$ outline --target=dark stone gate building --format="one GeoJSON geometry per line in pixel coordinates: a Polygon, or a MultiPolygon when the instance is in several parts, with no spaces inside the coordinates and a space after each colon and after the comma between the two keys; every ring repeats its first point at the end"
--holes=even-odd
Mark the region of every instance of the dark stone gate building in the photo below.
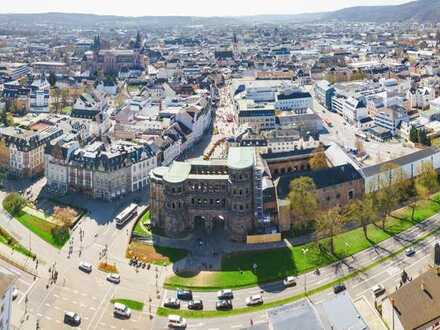
{"type": "Polygon", "coordinates": [[[228,160],[195,160],[188,162],[173,162],[169,167],[158,167],[150,172],[150,193],[151,225],[162,231],[168,236],[175,237],[185,232],[192,231],[199,227],[209,234],[214,228],[219,227],[225,230],[231,240],[244,241],[248,233],[255,229],[255,171],[256,157],[254,148],[247,147],[229,148],[228,160]]]}

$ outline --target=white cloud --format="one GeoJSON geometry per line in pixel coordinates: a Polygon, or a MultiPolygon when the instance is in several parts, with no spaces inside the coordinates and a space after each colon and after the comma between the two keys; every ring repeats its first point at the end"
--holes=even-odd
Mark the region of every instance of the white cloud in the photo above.
{"type": "Polygon", "coordinates": [[[259,14],[290,14],[333,10],[356,5],[376,5],[397,4],[406,2],[409,0],[237,0],[165,0],[161,1],[151,0],[17,0],[13,1],[2,1],[0,12],[5,13],[64,12],[110,14],[133,16],[162,15],[220,16],[233,16],[259,14]]]}

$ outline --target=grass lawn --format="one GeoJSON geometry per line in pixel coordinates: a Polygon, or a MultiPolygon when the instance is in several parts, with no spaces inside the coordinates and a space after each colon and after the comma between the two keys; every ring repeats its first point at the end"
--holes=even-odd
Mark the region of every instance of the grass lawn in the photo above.
{"type": "Polygon", "coordinates": [[[136,224],[136,225],[133,230],[133,233],[140,236],[147,237],[149,237],[148,238],[152,236],[151,232],[145,227],[145,225],[150,223],[150,212],[148,209],[148,211],[144,213],[144,215],[140,218],[136,224]]]}
{"type": "Polygon", "coordinates": [[[187,251],[185,250],[167,247],[153,246],[140,242],[134,241],[130,243],[127,252],[127,257],[129,258],[136,257],[144,262],[149,263],[160,265],[167,265],[175,262],[187,256],[187,251]]]}
{"type": "Polygon", "coordinates": [[[65,244],[69,237],[67,236],[64,240],[60,242],[56,240],[52,233],[52,229],[57,228],[57,226],[51,223],[22,211],[19,214],[14,216],[18,221],[31,231],[50,244],[57,248],[61,248],[65,244]]]}
{"type": "Polygon", "coordinates": [[[7,246],[16,251],[24,255],[32,258],[36,256],[34,254],[29,250],[16,241],[17,240],[6,231],[2,228],[0,226],[0,243],[7,245],[7,246]]]}
{"type": "MultiPolygon", "coordinates": [[[[303,245],[270,250],[237,252],[224,256],[222,260],[222,271],[216,272],[202,272],[195,276],[175,275],[168,278],[164,285],[169,288],[186,287],[201,290],[214,290],[227,287],[233,288],[254,286],[258,283],[264,283],[278,280],[288,275],[297,275],[332,263],[342,258],[352,255],[379,243],[407,229],[440,211],[440,193],[433,198],[436,201],[425,201],[418,204],[412,221],[411,217],[412,209],[408,207],[394,212],[392,217],[387,218],[385,231],[373,224],[368,226],[368,240],[364,235],[361,227],[338,235],[334,237],[335,249],[335,254],[333,255],[319,249],[314,242],[303,245]],[[257,270],[253,271],[253,264],[257,264],[257,270]]],[[[328,246],[328,239],[321,241],[321,245],[328,246]]]]}
{"type": "MultiPolygon", "coordinates": [[[[300,300],[307,296],[312,296],[316,294],[329,289],[336,285],[352,279],[359,275],[364,273],[390,259],[402,253],[407,247],[403,247],[383,257],[360,269],[315,288],[306,291],[307,293],[303,292],[283,299],[273,301],[256,306],[239,308],[228,311],[201,311],[177,310],[163,307],[159,307],[157,311],[157,315],[162,316],[167,316],[171,314],[176,314],[188,318],[201,318],[224,317],[241,314],[259,311],[280,306],[300,300]]],[[[428,233],[417,239],[409,245],[415,245],[423,241],[434,234],[439,232],[440,228],[436,228],[433,232],[428,233]]]]}
{"type": "Polygon", "coordinates": [[[132,310],[141,311],[143,310],[144,303],[135,300],[125,299],[121,299],[117,298],[119,299],[112,299],[111,302],[113,304],[115,303],[119,303],[123,304],[132,310]]]}
{"type": "Polygon", "coordinates": [[[67,115],[71,113],[72,111],[72,106],[67,106],[65,107],[61,110],[62,115],[63,114],[66,114],[67,115]]]}

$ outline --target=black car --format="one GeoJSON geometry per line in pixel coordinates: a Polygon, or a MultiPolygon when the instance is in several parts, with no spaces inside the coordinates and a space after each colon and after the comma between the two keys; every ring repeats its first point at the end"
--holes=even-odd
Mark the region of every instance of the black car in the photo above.
{"type": "Polygon", "coordinates": [[[203,308],[203,304],[201,300],[192,300],[188,302],[188,309],[193,310],[202,310],[203,308]]]}
{"type": "Polygon", "coordinates": [[[64,315],[64,323],[73,326],[79,326],[81,322],[81,318],[80,317],[77,313],[71,312],[65,312],[64,315]]]}
{"type": "Polygon", "coordinates": [[[177,292],[177,298],[181,300],[192,300],[193,298],[192,291],[190,290],[178,289],[177,292]]]}
{"type": "Polygon", "coordinates": [[[341,292],[346,290],[346,288],[344,284],[337,284],[339,285],[335,285],[333,288],[334,293],[337,294],[341,292]]]}
{"type": "Polygon", "coordinates": [[[180,308],[180,301],[178,299],[169,297],[165,300],[163,305],[165,306],[163,307],[178,309],[180,308]]]}
{"type": "Polygon", "coordinates": [[[216,309],[219,310],[231,310],[232,308],[232,302],[229,300],[218,300],[216,304],[216,309]]]}

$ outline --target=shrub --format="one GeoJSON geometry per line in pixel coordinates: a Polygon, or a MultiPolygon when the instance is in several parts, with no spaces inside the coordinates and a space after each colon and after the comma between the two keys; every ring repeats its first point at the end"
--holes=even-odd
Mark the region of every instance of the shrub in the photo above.
{"type": "Polygon", "coordinates": [[[69,238],[69,228],[64,226],[60,226],[62,227],[55,227],[51,229],[51,233],[56,244],[59,245],[63,245],[69,238]]]}
{"type": "Polygon", "coordinates": [[[17,193],[11,193],[7,195],[3,201],[3,206],[6,211],[13,215],[17,214],[22,210],[26,203],[25,199],[19,194],[17,193]]]}

